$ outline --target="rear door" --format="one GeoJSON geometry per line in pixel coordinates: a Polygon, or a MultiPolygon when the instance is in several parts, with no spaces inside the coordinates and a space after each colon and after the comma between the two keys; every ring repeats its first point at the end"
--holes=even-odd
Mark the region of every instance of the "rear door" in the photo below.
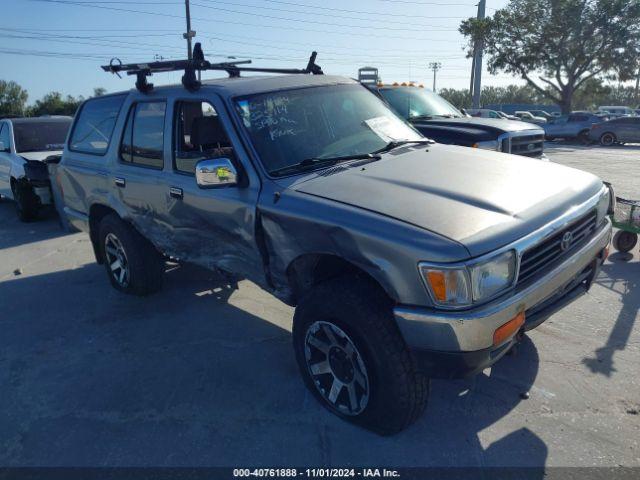
{"type": "Polygon", "coordinates": [[[117,139],[118,149],[114,156],[111,170],[108,177],[109,188],[112,193],[112,204],[120,207],[122,216],[131,221],[138,231],[163,252],[173,254],[171,248],[170,228],[161,219],[164,209],[164,196],[165,186],[162,174],[167,156],[165,147],[170,141],[168,134],[167,97],[155,92],[144,94],[132,94],[123,107],[124,124],[117,139]]]}
{"type": "Polygon", "coordinates": [[[171,101],[172,144],[171,159],[165,166],[162,196],[164,222],[172,228],[170,234],[174,256],[210,268],[220,268],[264,285],[264,270],[261,256],[256,243],[256,208],[260,185],[259,178],[256,174],[220,100],[216,95],[186,95],[171,101]],[[200,189],[196,182],[195,171],[197,161],[223,157],[231,160],[239,173],[239,185],[200,189]]]}
{"type": "Polygon", "coordinates": [[[640,117],[631,117],[627,119],[630,121],[627,125],[628,129],[628,142],[636,143],[640,143],[640,117]]]}
{"type": "Polygon", "coordinates": [[[634,121],[636,119],[629,117],[624,117],[615,120],[616,127],[615,129],[615,133],[618,141],[623,142],[634,142],[636,137],[636,125],[634,121]]]}
{"type": "Polygon", "coordinates": [[[12,197],[10,187],[10,175],[11,165],[10,158],[11,154],[10,133],[9,124],[5,121],[0,121],[0,140],[3,144],[5,151],[0,151],[0,195],[12,197]]]}

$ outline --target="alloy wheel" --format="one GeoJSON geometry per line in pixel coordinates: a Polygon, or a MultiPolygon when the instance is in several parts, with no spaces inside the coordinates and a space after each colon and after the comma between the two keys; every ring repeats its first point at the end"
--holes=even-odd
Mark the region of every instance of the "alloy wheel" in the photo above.
{"type": "Polygon", "coordinates": [[[345,415],[353,416],[362,413],[366,407],[369,399],[370,389],[370,383],[363,358],[351,338],[341,329],[333,323],[322,321],[316,321],[308,328],[305,338],[305,358],[308,371],[317,389],[332,408],[345,415]]]}
{"type": "Polygon", "coordinates": [[[113,233],[109,233],[105,238],[105,256],[112,276],[119,286],[126,287],[129,283],[130,278],[129,265],[125,250],[120,241],[113,233]]]}
{"type": "Polygon", "coordinates": [[[609,146],[613,145],[615,141],[615,137],[610,133],[606,133],[601,136],[601,144],[605,146],[609,146]]]}

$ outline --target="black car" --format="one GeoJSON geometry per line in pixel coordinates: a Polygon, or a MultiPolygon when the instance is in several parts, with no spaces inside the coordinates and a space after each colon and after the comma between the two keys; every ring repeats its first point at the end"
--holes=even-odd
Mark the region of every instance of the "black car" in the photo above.
{"type": "Polygon", "coordinates": [[[440,96],[422,87],[411,84],[395,84],[391,85],[375,84],[366,84],[366,86],[383,98],[398,114],[407,120],[424,135],[440,143],[452,144],[498,151],[531,157],[543,158],[544,142],[544,130],[536,125],[520,121],[471,117],[464,114],[440,96]]]}

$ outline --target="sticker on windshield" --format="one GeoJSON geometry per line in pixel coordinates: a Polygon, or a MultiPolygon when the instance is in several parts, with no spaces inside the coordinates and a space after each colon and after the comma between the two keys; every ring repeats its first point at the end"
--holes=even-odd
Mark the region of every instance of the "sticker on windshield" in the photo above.
{"type": "Polygon", "coordinates": [[[388,142],[394,140],[401,139],[406,137],[406,126],[400,121],[395,122],[390,118],[386,116],[381,116],[365,120],[364,123],[377,135],[382,139],[388,142]]]}

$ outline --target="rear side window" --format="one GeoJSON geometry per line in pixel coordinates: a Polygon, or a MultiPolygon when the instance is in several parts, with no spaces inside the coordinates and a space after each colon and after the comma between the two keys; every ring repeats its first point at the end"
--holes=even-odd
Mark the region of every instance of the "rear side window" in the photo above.
{"type": "Polygon", "coordinates": [[[164,162],[164,126],[166,106],[166,102],[145,102],[134,104],[129,112],[120,149],[120,158],[122,162],[142,166],[162,169],[164,162]]]}
{"type": "Polygon", "coordinates": [[[73,151],[97,155],[104,155],[108,148],[114,128],[117,117],[126,95],[121,95],[117,96],[110,96],[89,100],[82,107],[75,123],[69,144],[69,149],[73,151]]]}

